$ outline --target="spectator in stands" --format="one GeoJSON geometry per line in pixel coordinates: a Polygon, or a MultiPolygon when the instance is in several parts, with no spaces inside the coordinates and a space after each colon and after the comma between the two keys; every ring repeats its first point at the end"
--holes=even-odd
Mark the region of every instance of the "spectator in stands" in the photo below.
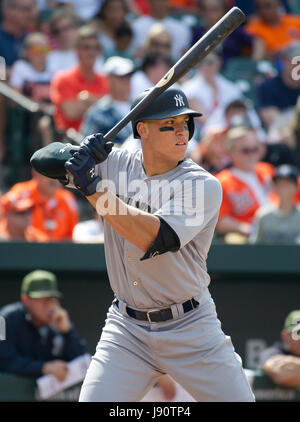
{"type": "MultiPolygon", "coordinates": [[[[18,59],[12,67],[9,84],[16,90],[38,104],[41,111],[48,114],[41,117],[27,113],[26,120],[28,124],[26,128],[29,132],[33,130],[32,128],[36,129],[40,136],[42,146],[50,143],[53,137],[51,123],[51,118],[49,117],[53,112],[53,108],[50,101],[50,88],[51,74],[47,67],[47,56],[50,50],[48,39],[43,33],[35,32],[26,36],[24,43],[24,55],[23,59],[18,59]]],[[[28,134],[32,138],[32,133],[28,134]]]]}
{"type": "MultiPolygon", "coordinates": [[[[110,88],[110,93],[99,100],[94,105],[89,108],[84,117],[80,130],[83,136],[87,136],[96,133],[101,133],[105,134],[127,114],[130,110],[130,82],[131,76],[135,69],[134,63],[132,60],[115,56],[108,59],[107,60],[104,66],[104,71],[108,76],[110,88]]],[[[132,131],[131,122],[115,136],[114,141],[115,144],[122,144],[132,131]]]]}
{"type": "Polygon", "coordinates": [[[139,70],[132,76],[131,83],[131,98],[135,98],[139,94],[146,89],[153,87],[168,71],[173,65],[172,59],[168,56],[149,53],[143,59],[139,70]]]}
{"type": "MultiPolygon", "coordinates": [[[[243,24],[234,31],[222,42],[218,48],[219,53],[222,61],[220,66],[225,67],[227,63],[231,58],[240,57],[251,57],[254,59],[258,59],[258,53],[255,40],[252,36],[245,31],[243,24]]],[[[199,4],[199,13],[201,18],[201,24],[198,24],[192,27],[192,36],[190,46],[191,46],[195,43],[229,10],[228,3],[226,0],[202,0],[199,4]]]]}
{"type": "Polygon", "coordinates": [[[177,61],[189,47],[191,38],[191,32],[189,27],[182,21],[181,22],[169,16],[170,0],[149,0],[150,10],[150,14],[141,16],[136,19],[132,22],[132,26],[134,33],[133,50],[136,51],[143,46],[148,35],[150,29],[154,23],[160,23],[164,25],[172,37],[172,59],[177,61]]]}
{"type": "Polygon", "coordinates": [[[51,75],[46,65],[47,61],[47,55],[51,49],[47,38],[43,33],[37,33],[27,35],[24,42],[24,58],[16,61],[12,67],[10,79],[10,85],[19,92],[25,95],[34,101],[42,104],[50,102],[50,85],[51,75]]]}
{"type": "Polygon", "coordinates": [[[254,226],[251,230],[251,236],[250,241],[253,243],[261,243],[276,244],[281,243],[300,244],[300,210],[295,204],[295,196],[298,190],[298,169],[289,165],[282,165],[277,168],[273,177],[275,194],[277,194],[279,201],[278,205],[270,205],[257,210],[254,222],[254,226]]]}
{"type": "Polygon", "coordinates": [[[32,27],[32,24],[38,13],[36,2],[36,0],[2,0],[2,20],[0,28],[0,56],[4,57],[8,70],[12,65],[21,55],[24,39],[26,35],[32,27]]]}
{"type": "Polygon", "coordinates": [[[296,42],[280,52],[282,66],[281,70],[277,76],[265,80],[257,89],[258,106],[259,114],[266,129],[268,131],[281,113],[289,111],[293,112],[295,106],[300,93],[300,79],[297,74],[298,62],[295,62],[294,58],[300,56],[300,42],[296,42]]]}
{"type": "Polygon", "coordinates": [[[106,55],[106,51],[109,51],[116,48],[115,39],[115,32],[120,26],[125,24],[130,26],[130,24],[126,18],[127,10],[126,3],[122,0],[104,0],[100,10],[96,16],[94,22],[93,22],[98,34],[99,42],[103,48],[104,55],[106,55]]]}
{"type": "Polygon", "coordinates": [[[231,167],[220,172],[216,176],[219,180],[223,189],[223,198],[220,211],[218,223],[216,229],[219,234],[236,233],[248,237],[255,213],[259,207],[267,204],[271,201],[273,168],[270,164],[259,161],[261,153],[256,133],[253,129],[245,126],[231,128],[227,133],[226,142],[226,150],[231,162],[231,167]]]}
{"type": "Polygon", "coordinates": [[[276,342],[271,346],[262,351],[260,357],[260,365],[263,370],[271,379],[275,384],[286,387],[295,388],[300,388],[300,310],[294,310],[288,314],[285,320],[283,328],[280,333],[281,340],[276,342]]]}
{"type": "Polygon", "coordinates": [[[151,26],[146,39],[144,45],[141,46],[140,50],[136,51],[135,56],[141,58],[149,54],[156,54],[168,56],[171,56],[172,46],[172,37],[164,25],[160,23],[156,23],[151,26]]]}
{"type": "Polygon", "coordinates": [[[220,74],[221,60],[219,55],[214,52],[211,53],[202,60],[200,65],[198,66],[196,74],[189,80],[182,84],[182,88],[187,96],[192,107],[202,110],[204,118],[201,117],[201,122],[210,125],[210,121],[214,126],[216,123],[216,116],[223,114],[226,106],[232,101],[243,98],[242,93],[234,83],[228,80],[220,74]]]}
{"type": "Polygon", "coordinates": [[[132,42],[133,38],[133,32],[131,27],[126,23],[121,25],[115,30],[114,37],[115,44],[114,48],[108,49],[104,51],[104,55],[106,59],[107,58],[114,56],[122,57],[127,58],[133,58],[133,53],[131,47],[132,42]]]}
{"type": "Polygon", "coordinates": [[[20,198],[16,199],[12,198],[8,195],[3,197],[1,206],[2,208],[2,214],[5,213],[5,218],[0,218],[0,241],[17,241],[40,242],[44,242],[48,240],[47,236],[37,228],[33,227],[30,223],[34,203],[32,199],[28,198],[20,198]]]}
{"type": "Polygon", "coordinates": [[[201,166],[211,173],[215,175],[224,169],[229,165],[230,161],[228,156],[226,152],[225,146],[226,134],[227,130],[221,127],[216,126],[209,129],[200,140],[196,147],[196,149],[191,152],[191,158],[201,166]]]}
{"type": "Polygon", "coordinates": [[[95,62],[101,48],[99,43],[97,34],[93,28],[89,26],[82,26],[78,31],[75,45],[79,62],[78,66],[69,70],[58,72],[53,79],[51,83],[51,98],[53,103],[56,107],[56,112],[54,116],[55,124],[58,131],[64,132],[71,128],[78,131],[82,121],[83,116],[89,107],[97,101],[101,97],[109,92],[108,82],[106,77],[95,72],[94,69],[95,62]]]}
{"type": "Polygon", "coordinates": [[[33,176],[31,180],[15,184],[7,193],[2,196],[0,203],[2,207],[2,212],[3,224],[6,225],[6,211],[5,204],[9,201],[19,201],[23,199],[30,199],[33,203],[30,226],[42,232],[46,236],[48,241],[71,241],[73,229],[77,223],[79,218],[77,203],[72,193],[62,188],[57,180],[48,178],[40,174],[33,170],[33,176]]]}
{"type": "Polygon", "coordinates": [[[278,53],[281,50],[299,39],[300,35],[300,16],[292,15],[286,13],[282,13],[281,2],[278,0],[255,0],[255,6],[256,16],[246,24],[246,31],[253,36],[260,40],[262,49],[261,57],[273,61],[278,53]]]}
{"type": "Polygon", "coordinates": [[[68,373],[67,362],[86,353],[85,343],[79,337],[67,311],[61,306],[58,299],[62,296],[57,287],[57,279],[54,273],[41,270],[36,270],[23,277],[21,288],[21,301],[4,306],[0,311],[0,315],[5,318],[6,339],[0,342],[0,371],[17,375],[36,378],[48,374],[54,375],[59,381],[63,381],[68,373]]]}
{"type": "Polygon", "coordinates": [[[55,44],[55,49],[48,54],[47,59],[47,66],[52,76],[59,71],[70,69],[78,64],[78,58],[75,49],[76,32],[78,28],[78,22],[75,15],[71,12],[64,9],[59,9],[54,11],[49,20],[49,26],[50,34],[55,44]]]}

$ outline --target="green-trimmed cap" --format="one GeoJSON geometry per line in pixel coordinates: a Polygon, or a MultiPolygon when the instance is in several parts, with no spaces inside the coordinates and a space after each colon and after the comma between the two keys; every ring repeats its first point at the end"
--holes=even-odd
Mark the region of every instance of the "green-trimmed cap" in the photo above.
{"type": "Polygon", "coordinates": [[[56,142],[52,142],[46,146],[36,151],[31,157],[30,162],[33,168],[39,173],[50,178],[57,179],[63,179],[66,173],[65,167],[64,166],[66,161],[70,159],[73,155],[79,148],[79,146],[75,146],[69,143],[56,142]]]}
{"type": "Polygon", "coordinates": [[[286,318],[284,324],[284,330],[291,332],[296,329],[300,329],[300,310],[295,310],[291,312],[290,312],[286,318]]]}
{"type": "Polygon", "coordinates": [[[62,293],[58,291],[57,284],[57,279],[54,273],[42,270],[36,270],[31,272],[24,277],[22,281],[21,293],[25,294],[32,298],[39,298],[54,297],[58,298],[62,297],[62,293]]]}

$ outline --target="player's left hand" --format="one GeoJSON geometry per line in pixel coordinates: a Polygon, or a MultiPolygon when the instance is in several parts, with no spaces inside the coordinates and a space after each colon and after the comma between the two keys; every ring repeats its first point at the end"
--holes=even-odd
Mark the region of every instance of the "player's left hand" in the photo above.
{"type": "Polygon", "coordinates": [[[84,196],[88,196],[92,195],[96,192],[100,177],[96,176],[95,169],[95,161],[93,157],[87,153],[84,149],[80,147],[78,152],[77,152],[65,163],[65,167],[68,172],[70,172],[73,177],[73,182],[76,187],[84,196]]]}
{"type": "Polygon", "coordinates": [[[100,132],[95,134],[91,135],[84,138],[80,145],[80,149],[85,150],[94,159],[96,164],[102,163],[106,160],[114,145],[111,141],[107,142],[104,140],[104,136],[100,132]]]}

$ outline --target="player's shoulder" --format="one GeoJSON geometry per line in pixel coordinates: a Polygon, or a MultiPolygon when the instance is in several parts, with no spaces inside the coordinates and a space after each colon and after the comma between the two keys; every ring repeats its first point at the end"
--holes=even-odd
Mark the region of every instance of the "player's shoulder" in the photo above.
{"type": "Polygon", "coordinates": [[[194,180],[204,182],[205,188],[209,188],[210,192],[212,190],[221,191],[222,190],[220,182],[215,176],[199,165],[192,160],[188,158],[183,161],[180,165],[180,177],[182,181],[189,180],[194,180]]]}

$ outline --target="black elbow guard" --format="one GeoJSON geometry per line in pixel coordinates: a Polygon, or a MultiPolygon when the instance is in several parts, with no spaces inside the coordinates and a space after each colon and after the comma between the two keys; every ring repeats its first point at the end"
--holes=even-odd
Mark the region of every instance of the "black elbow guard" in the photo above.
{"type": "Polygon", "coordinates": [[[141,261],[155,256],[161,254],[168,252],[177,252],[180,248],[180,240],[177,234],[167,222],[162,218],[158,216],[160,220],[160,228],[157,236],[154,242],[150,246],[142,258],[140,259],[141,261]]]}

